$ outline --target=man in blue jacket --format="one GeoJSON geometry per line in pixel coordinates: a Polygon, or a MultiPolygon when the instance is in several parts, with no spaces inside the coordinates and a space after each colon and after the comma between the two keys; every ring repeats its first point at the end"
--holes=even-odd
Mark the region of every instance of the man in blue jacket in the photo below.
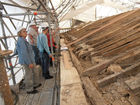
{"type": "Polygon", "coordinates": [[[50,56],[53,60],[54,59],[51,54],[49,50],[48,44],[48,40],[46,36],[47,30],[46,26],[45,28],[44,26],[42,30],[43,32],[38,35],[37,40],[37,46],[39,50],[40,54],[41,61],[41,65],[43,72],[42,70],[43,77],[46,79],[50,79],[54,77],[50,75],[49,70],[50,58],[49,60],[50,56]]]}
{"type": "Polygon", "coordinates": [[[38,81],[36,81],[35,69],[35,64],[34,53],[31,46],[27,41],[26,39],[27,35],[26,29],[22,27],[19,27],[17,31],[18,36],[18,40],[17,41],[15,53],[14,55],[18,54],[19,60],[19,65],[20,63],[23,67],[25,71],[25,88],[27,93],[29,94],[33,94],[39,92],[35,89],[38,87],[42,85],[38,83],[40,82],[38,81]]]}

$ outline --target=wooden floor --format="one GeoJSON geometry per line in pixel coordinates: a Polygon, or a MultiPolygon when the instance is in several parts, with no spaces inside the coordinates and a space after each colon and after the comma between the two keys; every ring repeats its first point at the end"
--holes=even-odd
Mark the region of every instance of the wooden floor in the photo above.
{"type": "Polygon", "coordinates": [[[53,79],[45,80],[43,77],[41,80],[42,84],[42,86],[37,89],[39,92],[40,93],[34,94],[26,94],[26,92],[24,91],[20,91],[20,94],[18,94],[19,96],[19,101],[17,105],[52,105],[53,97],[53,89],[55,81],[53,77],[53,79]]]}
{"type": "MultiPolygon", "coordinates": [[[[60,93],[60,105],[88,105],[84,92],[83,88],[82,87],[82,83],[80,79],[80,77],[76,69],[73,65],[72,61],[70,57],[70,55],[68,51],[64,50],[65,51],[61,51],[61,55],[62,55],[60,59],[60,68],[61,72],[60,77],[61,81],[60,82],[61,86],[60,93]]],[[[61,39],[61,46],[63,47],[65,46],[63,42],[64,40],[61,39]]]]}
{"type": "MultiPolygon", "coordinates": [[[[59,90],[57,95],[60,95],[60,100],[56,100],[60,102],[60,105],[90,105],[87,102],[82,85],[82,83],[80,79],[79,75],[75,67],[74,67],[68,51],[61,51],[60,63],[60,83],[61,89],[60,87],[60,92],[59,94],[59,90]]],[[[55,96],[55,95],[53,96],[54,90],[55,82],[55,78],[48,80],[44,80],[42,77],[41,82],[42,80],[42,85],[39,89],[38,87],[39,93],[35,94],[26,94],[26,92],[24,91],[20,91],[19,97],[19,101],[17,105],[55,105],[51,103],[55,101],[53,100],[55,96]]],[[[51,71],[53,71],[51,67],[50,70],[51,71]]],[[[58,78],[56,82],[58,82],[59,81],[58,78]]],[[[62,43],[62,47],[64,44],[65,43],[62,43]]]]}

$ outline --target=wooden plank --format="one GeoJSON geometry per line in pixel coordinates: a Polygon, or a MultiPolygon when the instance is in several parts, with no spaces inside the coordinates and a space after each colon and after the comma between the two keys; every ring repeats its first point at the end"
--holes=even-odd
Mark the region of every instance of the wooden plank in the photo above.
{"type": "MultiPolygon", "coordinates": [[[[61,84],[62,85],[66,85],[75,83],[73,84],[78,83],[80,83],[80,79],[78,73],[75,68],[71,66],[71,70],[69,66],[69,69],[65,68],[67,66],[63,65],[67,63],[64,63],[64,58],[65,60],[64,56],[65,58],[66,56],[65,56],[62,55],[60,64],[61,74],[61,82],[60,80],[61,84]]],[[[66,52],[66,51],[60,54],[62,54],[67,53],[65,54],[67,54],[67,57],[68,57],[69,57],[68,52],[69,51],[66,52]]],[[[69,62],[71,62],[70,60],[69,62]]]]}
{"type": "MultiPolygon", "coordinates": [[[[105,30],[104,29],[102,33],[97,33],[98,35],[96,37],[89,39],[87,43],[85,44],[93,45],[90,47],[94,47],[94,48],[98,46],[99,45],[104,45],[103,42],[106,42],[111,40],[111,38],[117,36],[117,37],[124,34],[125,33],[133,29],[134,27],[133,28],[134,24],[136,28],[137,27],[139,22],[140,22],[139,17],[134,16],[137,18],[134,18],[134,19],[130,21],[128,20],[130,22],[126,23],[122,23],[124,22],[122,20],[115,24],[111,27],[110,26],[109,31],[105,32],[107,31],[105,30]],[[113,28],[114,27],[116,28],[113,28]]],[[[129,18],[133,18],[131,17],[127,17],[126,20],[129,18]]]]}
{"type": "Polygon", "coordinates": [[[77,29],[76,27],[75,31],[70,31],[67,33],[71,34],[71,35],[76,37],[79,38],[91,31],[95,30],[101,27],[105,24],[106,24],[112,19],[115,17],[119,16],[119,15],[123,15],[121,14],[114,16],[109,17],[102,19],[101,19],[90,24],[85,26],[80,29],[77,29]]]}
{"type": "MultiPolygon", "coordinates": [[[[108,46],[119,41],[120,40],[125,38],[131,35],[132,34],[133,34],[138,31],[134,30],[134,28],[140,25],[140,24],[138,24],[137,25],[138,21],[133,21],[133,23],[129,24],[128,28],[127,26],[122,26],[124,27],[120,28],[121,29],[110,34],[109,38],[105,37],[103,37],[105,38],[101,40],[100,38],[99,43],[94,45],[94,47],[92,44],[92,47],[96,48],[96,50],[99,50],[108,46]],[[100,44],[104,42],[105,42],[104,44],[100,44]],[[136,24],[136,25],[133,26],[133,24],[136,24]]],[[[140,18],[139,21],[140,23],[140,18]]]]}
{"type": "Polygon", "coordinates": [[[101,87],[102,87],[110,83],[112,83],[116,81],[118,77],[119,78],[126,77],[123,75],[133,72],[134,69],[140,66],[140,62],[139,62],[135,64],[129,67],[128,67],[125,69],[119,72],[106,77],[102,79],[97,81],[98,86],[101,87]]]}
{"type": "Polygon", "coordinates": [[[10,50],[0,50],[0,56],[5,56],[10,54],[14,51],[10,50]]]}
{"type": "Polygon", "coordinates": [[[31,105],[34,95],[35,94],[28,94],[28,100],[27,100],[25,105],[31,105]]]}
{"type": "Polygon", "coordinates": [[[61,86],[61,90],[60,101],[60,105],[88,105],[86,101],[85,94],[84,96],[83,90],[81,86],[81,84],[73,84],[69,85],[61,86]]]}
{"type": "MultiPolygon", "coordinates": [[[[128,42],[132,43],[130,42],[136,42],[137,39],[140,38],[139,31],[136,31],[136,32],[129,36],[124,39],[120,39],[119,41],[112,44],[111,45],[101,49],[92,55],[93,56],[98,55],[96,54],[101,54],[101,55],[115,49],[116,48],[117,48],[124,45],[125,44],[130,43],[128,42]]],[[[127,36],[127,35],[126,34],[126,36],[127,36]]],[[[117,40],[116,39],[116,41],[117,41],[117,40]]]]}
{"type": "Polygon", "coordinates": [[[78,71],[78,72],[81,76],[82,71],[84,71],[84,70],[81,64],[78,59],[74,54],[75,53],[73,53],[71,48],[69,48],[71,59],[72,57],[72,61],[74,65],[78,71]]]}
{"type": "Polygon", "coordinates": [[[105,61],[98,64],[94,66],[93,66],[86,70],[82,72],[82,75],[85,76],[89,76],[96,75],[101,71],[105,69],[111,64],[115,62],[120,62],[118,61],[123,60],[127,58],[127,59],[132,56],[134,56],[140,53],[138,52],[140,51],[135,51],[140,48],[139,46],[137,47],[136,47],[127,51],[124,53],[118,54],[120,55],[115,56],[111,59],[109,60],[105,60],[105,61]],[[130,55],[131,54],[133,55],[130,55]]]}
{"type": "Polygon", "coordinates": [[[139,11],[139,8],[138,10],[132,11],[122,16],[118,17],[115,18],[111,20],[111,22],[107,24],[96,30],[90,32],[84,36],[76,40],[75,40],[67,45],[68,46],[70,46],[88,37],[98,32],[99,32],[104,29],[109,27],[113,24],[119,21],[120,20],[121,20],[131,15],[131,16],[139,11]]]}
{"type": "MultiPolygon", "coordinates": [[[[84,92],[82,88],[81,81],[77,71],[73,65],[71,61],[70,56],[68,52],[69,51],[62,51],[61,55],[62,55],[60,59],[60,68],[61,72],[60,77],[61,81],[60,85],[61,83],[60,99],[60,105],[88,105],[85,97],[84,92]],[[68,67],[64,65],[69,64],[69,67],[68,67]]],[[[63,47],[63,45],[65,46],[64,42],[63,44],[64,40],[61,40],[61,44],[63,47]]]]}
{"type": "Polygon", "coordinates": [[[136,93],[140,92],[140,74],[137,74],[136,76],[130,79],[125,81],[125,82],[130,88],[133,93],[138,94],[136,93]]]}
{"type": "Polygon", "coordinates": [[[94,85],[93,87],[93,85],[89,78],[87,77],[83,77],[82,79],[85,89],[86,92],[89,99],[93,105],[107,105],[106,101],[105,101],[100,93],[96,88],[94,85]]]}
{"type": "MultiPolygon", "coordinates": [[[[0,55],[0,93],[1,93],[4,100],[5,105],[14,105],[13,102],[12,94],[10,88],[8,78],[6,71],[6,68],[5,67],[3,55],[6,55],[4,54],[3,53],[1,57],[0,55]]],[[[1,47],[0,50],[1,52],[1,47]]]]}
{"type": "Polygon", "coordinates": [[[84,76],[91,76],[96,75],[101,71],[106,68],[111,64],[114,62],[115,62],[116,59],[118,59],[118,56],[111,59],[112,60],[107,60],[96,65],[91,67],[88,69],[84,71],[83,71],[81,75],[84,76]]]}
{"type": "Polygon", "coordinates": [[[53,90],[48,90],[50,91],[42,91],[40,96],[39,103],[38,105],[52,105],[52,100],[53,94],[53,90]]]}
{"type": "Polygon", "coordinates": [[[128,50],[138,46],[140,46],[140,38],[137,38],[137,39],[131,42],[128,42],[128,43],[121,46],[115,49],[110,51],[103,54],[103,56],[113,56],[119,54],[117,53],[121,53],[128,50]]]}
{"type": "Polygon", "coordinates": [[[39,100],[41,93],[36,93],[33,98],[32,101],[33,102],[29,105],[39,105],[39,100]]]}
{"type": "Polygon", "coordinates": [[[138,30],[134,30],[134,28],[138,27],[140,24],[136,24],[138,23],[139,20],[140,22],[139,18],[137,19],[135,20],[137,21],[133,20],[130,24],[126,25],[121,25],[119,28],[112,31],[104,35],[103,33],[103,35],[99,35],[98,37],[93,38],[92,42],[93,44],[89,47],[94,47],[94,50],[88,51],[80,56],[85,56],[90,55],[88,54],[94,51],[98,51],[93,55],[97,55],[100,51],[101,50],[103,52],[105,52],[104,49],[109,47],[110,45],[115,44],[119,41],[128,37],[129,36],[130,36],[135,33],[139,31],[138,30]]]}

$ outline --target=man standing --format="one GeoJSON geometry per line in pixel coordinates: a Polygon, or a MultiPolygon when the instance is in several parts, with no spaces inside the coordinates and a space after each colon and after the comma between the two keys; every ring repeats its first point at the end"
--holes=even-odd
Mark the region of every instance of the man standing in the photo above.
{"type": "Polygon", "coordinates": [[[43,27],[42,31],[44,31],[40,34],[39,35],[37,38],[37,46],[39,50],[40,53],[41,63],[42,68],[43,72],[42,72],[45,79],[50,79],[54,77],[50,75],[49,71],[50,57],[53,59],[54,59],[51,54],[49,50],[47,36],[46,38],[47,28],[45,27],[43,27]]]}
{"type": "Polygon", "coordinates": [[[30,44],[31,46],[32,44],[32,48],[34,52],[35,56],[35,61],[36,65],[41,65],[41,61],[39,55],[39,51],[37,47],[37,42],[38,30],[35,23],[33,23],[33,22],[29,24],[28,38],[28,40],[30,44]]]}

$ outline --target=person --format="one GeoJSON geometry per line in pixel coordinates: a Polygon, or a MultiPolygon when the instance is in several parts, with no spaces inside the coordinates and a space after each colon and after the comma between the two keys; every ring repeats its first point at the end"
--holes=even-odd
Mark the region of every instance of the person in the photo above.
{"type": "Polygon", "coordinates": [[[41,65],[41,61],[39,55],[39,51],[37,47],[37,40],[38,32],[38,28],[37,28],[35,23],[31,22],[29,25],[28,36],[28,40],[31,45],[35,55],[35,61],[36,65],[41,65]]]}
{"type": "Polygon", "coordinates": [[[34,77],[36,77],[35,74],[34,67],[35,69],[35,64],[34,53],[31,46],[27,41],[26,39],[27,35],[26,29],[24,27],[20,27],[17,29],[18,41],[17,39],[16,49],[14,55],[18,54],[19,60],[19,64],[21,64],[25,70],[25,88],[27,93],[30,94],[34,94],[39,92],[36,89],[36,88],[41,86],[42,85],[38,82],[40,81],[35,80],[38,79],[34,77]]]}
{"type": "Polygon", "coordinates": [[[50,58],[54,59],[51,54],[48,46],[48,41],[46,36],[47,30],[46,26],[45,28],[44,26],[42,29],[43,32],[38,35],[37,40],[37,46],[39,50],[40,54],[41,61],[41,65],[43,72],[42,70],[42,74],[45,79],[50,79],[54,77],[52,75],[51,77],[49,70],[50,58]]]}
{"type": "MultiPolygon", "coordinates": [[[[49,31],[49,27],[46,27],[47,32],[46,35],[48,40],[48,44],[50,52],[52,53],[51,48],[51,44],[49,31]]],[[[55,42],[53,36],[51,36],[52,38],[52,44],[53,52],[54,54],[57,47],[55,42]]],[[[52,59],[50,59],[50,65],[52,65],[52,59]]],[[[52,34],[51,33],[51,35],[52,35],[52,34]]]]}

